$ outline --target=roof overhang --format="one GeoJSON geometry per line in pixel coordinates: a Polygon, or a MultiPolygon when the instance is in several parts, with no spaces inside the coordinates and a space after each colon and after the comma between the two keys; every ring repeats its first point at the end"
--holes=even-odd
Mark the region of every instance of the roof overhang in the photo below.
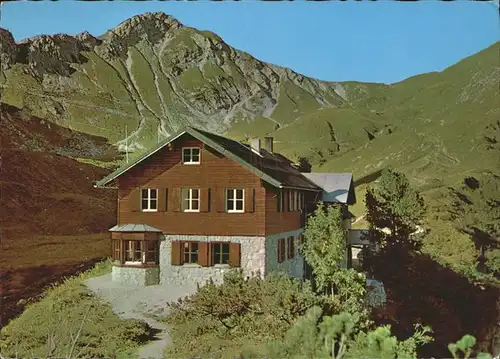
{"type": "Polygon", "coordinates": [[[145,224],[125,224],[121,225],[116,225],[108,230],[110,232],[120,232],[135,233],[139,233],[152,232],[159,233],[163,232],[159,229],[145,224]]]}
{"type": "Polygon", "coordinates": [[[349,194],[353,186],[353,178],[352,173],[319,173],[311,172],[309,173],[302,173],[308,180],[317,186],[322,189],[322,193],[323,201],[326,202],[347,204],[349,201],[349,194]]]}
{"type": "Polygon", "coordinates": [[[253,166],[238,156],[227,150],[195,129],[191,127],[187,127],[171,136],[155,147],[141,156],[133,162],[118,169],[95,184],[94,187],[99,188],[115,188],[113,187],[105,187],[108,183],[127,172],[132,168],[140,163],[169,144],[183,135],[188,134],[199,140],[223,155],[239,163],[252,173],[259,177],[266,182],[277,188],[281,188],[283,184],[253,166]]]}
{"type": "Polygon", "coordinates": [[[312,188],[300,187],[286,186],[280,185],[279,188],[282,189],[300,190],[304,191],[319,192],[323,191],[323,189],[319,188],[312,188]]]}

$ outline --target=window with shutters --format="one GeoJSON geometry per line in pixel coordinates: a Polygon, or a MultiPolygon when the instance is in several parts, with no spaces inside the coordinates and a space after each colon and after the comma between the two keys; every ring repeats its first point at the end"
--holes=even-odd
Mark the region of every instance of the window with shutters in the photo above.
{"type": "Polygon", "coordinates": [[[183,212],[199,212],[200,210],[200,190],[198,189],[193,189],[183,188],[182,191],[182,206],[183,212]]]}
{"type": "Polygon", "coordinates": [[[226,211],[230,213],[240,213],[244,212],[244,190],[242,189],[226,189],[226,211]]]}
{"type": "Polygon", "coordinates": [[[286,248],[287,246],[287,258],[290,259],[294,258],[295,254],[294,236],[290,236],[288,237],[287,238],[287,243],[286,248]]]}
{"type": "Polygon", "coordinates": [[[200,164],[200,156],[201,152],[199,147],[184,147],[182,150],[182,158],[183,164],[200,164]]]}
{"type": "Polygon", "coordinates": [[[145,212],[150,212],[157,211],[158,209],[158,190],[156,189],[151,189],[147,188],[149,189],[142,189],[141,192],[141,210],[145,212]]]}
{"type": "Polygon", "coordinates": [[[212,263],[213,264],[229,264],[230,250],[230,244],[228,243],[211,243],[212,263]]]}
{"type": "Polygon", "coordinates": [[[125,263],[142,263],[141,242],[142,241],[130,240],[126,240],[124,244],[125,244],[125,263]]]}
{"type": "Polygon", "coordinates": [[[285,240],[284,238],[280,238],[278,241],[277,255],[278,257],[278,263],[284,262],[286,253],[285,252],[285,240]]]}
{"type": "Polygon", "coordinates": [[[198,242],[184,242],[183,245],[183,249],[184,259],[183,263],[196,264],[198,263],[198,254],[199,246],[198,242]]]}

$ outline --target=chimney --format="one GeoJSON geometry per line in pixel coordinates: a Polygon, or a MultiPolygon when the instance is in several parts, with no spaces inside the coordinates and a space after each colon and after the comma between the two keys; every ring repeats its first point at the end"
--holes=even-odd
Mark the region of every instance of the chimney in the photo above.
{"type": "Polygon", "coordinates": [[[273,150],[273,137],[265,137],[264,140],[264,149],[269,152],[271,153],[275,152],[273,150]]]}
{"type": "Polygon", "coordinates": [[[261,143],[259,138],[254,138],[250,140],[250,144],[251,148],[260,153],[261,143]]]}

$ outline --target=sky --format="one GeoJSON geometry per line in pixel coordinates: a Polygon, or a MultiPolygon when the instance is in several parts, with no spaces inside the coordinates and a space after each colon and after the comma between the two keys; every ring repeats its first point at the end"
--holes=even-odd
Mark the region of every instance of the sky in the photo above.
{"type": "Polygon", "coordinates": [[[264,2],[248,0],[239,2],[177,1],[113,1],[91,2],[63,0],[59,1],[23,1],[3,3],[0,26],[10,30],[17,42],[33,35],[63,33],[74,35],[85,30],[98,37],[121,22],[137,14],[160,11],[172,15],[185,25],[217,33],[229,45],[249,53],[260,60],[286,67],[310,77],[332,81],[355,81],[393,83],[421,73],[441,70],[489,46],[500,39],[500,20],[497,2],[480,2],[464,1],[444,2],[428,0],[406,3],[392,1],[332,2],[264,2]]]}

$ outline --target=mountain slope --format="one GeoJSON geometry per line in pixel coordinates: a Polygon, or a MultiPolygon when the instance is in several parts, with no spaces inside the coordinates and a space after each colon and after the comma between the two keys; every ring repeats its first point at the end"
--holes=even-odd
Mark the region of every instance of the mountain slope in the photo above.
{"type": "Polygon", "coordinates": [[[374,172],[390,165],[399,169],[410,175],[417,185],[433,186],[453,183],[471,174],[487,171],[500,172],[500,98],[499,94],[500,74],[500,42],[452,66],[440,73],[431,73],[417,76],[382,89],[379,103],[371,108],[390,120],[390,125],[385,136],[379,136],[363,146],[339,158],[331,159],[324,167],[325,171],[348,166],[359,177],[374,172]]]}
{"type": "Polygon", "coordinates": [[[1,35],[2,77],[3,102],[30,109],[34,114],[62,125],[93,134],[103,135],[114,141],[123,140],[126,123],[131,133],[129,140],[132,148],[145,148],[157,141],[158,136],[164,136],[176,130],[182,123],[192,123],[223,133],[234,121],[260,119],[270,130],[286,125],[300,115],[322,107],[341,107],[346,102],[336,92],[337,85],[310,79],[286,69],[260,62],[249,55],[230,47],[214,34],[185,27],[176,20],[162,13],[150,13],[129,19],[97,39],[86,33],[73,37],[67,35],[41,36],[15,44],[10,33],[3,30],[1,35]]]}
{"type": "Polygon", "coordinates": [[[500,99],[497,88],[500,81],[499,42],[443,71],[420,75],[392,85],[351,82],[338,83],[315,80],[286,69],[259,61],[246,53],[233,49],[213,33],[186,27],[173,18],[162,13],[147,13],[127,20],[97,39],[86,32],[73,37],[67,35],[41,36],[16,44],[9,32],[0,30],[2,69],[0,79],[2,102],[21,107],[35,115],[69,128],[95,135],[104,136],[124,151],[127,126],[128,149],[137,153],[149,147],[186,122],[240,139],[268,135],[275,137],[276,149],[293,158],[305,155],[319,171],[351,171],[359,178],[391,165],[409,174],[416,185],[428,187],[454,183],[465,174],[498,169],[500,99]]]}

